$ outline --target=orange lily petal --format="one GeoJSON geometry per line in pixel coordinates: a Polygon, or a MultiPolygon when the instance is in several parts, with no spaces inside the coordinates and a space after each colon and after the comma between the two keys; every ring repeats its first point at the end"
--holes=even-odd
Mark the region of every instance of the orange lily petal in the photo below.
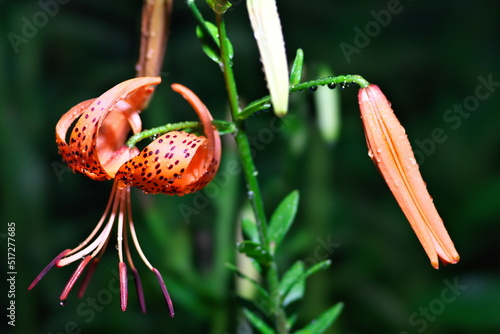
{"type": "Polygon", "coordinates": [[[429,258],[433,267],[438,268],[438,255],[444,263],[455,263],[459,261],[459,256],[450,237],[449,236],[429,194],[420,173],[419,168],[404,129],[396,118],[389,102],[376,84],[359,90],[358,98],[370,157],[375,163],[410,223],[429,258]]]}
{"type": "Polygon", "coordinates": [[[170,195],[182,195],[194,192],[202,188],[212,180],[218,169],[221,151],[220,136],[211,122],[212,117],[206,107],[193,92],[181,85],[176,84],[171,86],[187,99],[197,112],[204,126],[205,136],[198,136],[181,131],[171,131],[159,137],[149,145],[136,157],[126,162],[118,171],[115,178],[127,185],[138,187],[148,193],[162,193],[170,195]]]}
{"type": "Polygon", "coordinates": [[[110,89],[98,98],[83,102],[70,109],[60,120],[56,126],[56,141],[63,159],[73,171],[82,173],[95,180],[106,180],[115,176],[112,166],[123,163],[130,158],[126,153],[122,158],[116,154],[125,141],[126,137],[131,128],[134,132],[140,131],[141,126],[138,114],[154,90],[153,86],[161,82],[160,77],[141,77],[125,81],[110,89]],[[79,117],[73,129],[68,144],[65,138],[70,125],[79,117]]]}

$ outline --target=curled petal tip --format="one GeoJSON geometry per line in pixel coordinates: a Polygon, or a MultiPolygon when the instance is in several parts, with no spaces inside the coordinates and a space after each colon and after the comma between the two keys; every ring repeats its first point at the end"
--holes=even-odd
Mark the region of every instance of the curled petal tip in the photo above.
{"type": "Polygon", "coordinates": [[[139,77],[122,82],[107,91],[97,98],[85,101],[75,106],[62,116],[56,126],[56,140],[60,153],[65,161],[72,170],[83,174],[95,180],[103,181],[112,178],[117,169],[116,165],[110,164],[116,168],[108,168],[107,163],[124,142],[127,135],[131,129],[135,132],[140,131],[141,125],[138,114],[146,103],[154,90],[154,86],[162,82],[160,77],[139,77]],[[77,121],[72,129],[70,137],[66,142],[66,136],[73,122],[77,121]]]}
{"type": "Polygon", "coordinates": [[[208,109],[196,95],[186,87],[179,84],[173,84],[172,88],[186,99],[196,111],[204,127],[205,136],[198,136],[181,131],[173,131],[163,134],[141,151],[138,155],[121,166],[115,176],[120,185],[137,186],[145,192],[155,194],[160,192],[169,195],[182,195],[198,191],[204,187],[214,178],[219,166],[221,151],[220,135],[212,123],[212,117],[208,109]]]}

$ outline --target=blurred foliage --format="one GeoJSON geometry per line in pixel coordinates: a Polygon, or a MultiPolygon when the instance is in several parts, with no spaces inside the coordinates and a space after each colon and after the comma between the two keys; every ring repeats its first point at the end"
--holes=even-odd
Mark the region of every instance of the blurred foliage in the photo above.
{"type": "MultiPolygon", "coordinates": [[[[290,116],[275,123],[270,112],[249,118],[248,128],[255,141],[256,162],[268,211],[274,209],[285,195],[298,188],[301,196],[296,222],[279,248],[284,268],[301,259],[308,266],[331,258],[331,267],[312,276],[306,287],[304,302],[296,305],[303,326],[334,303],[342,301],[345,308],[329,333],[498,333],[500,329],[500,204],[499,152],[500,94],[498,85],[470,112],[451,121],[444,116],[455,106],[471,102],[482,77],[499,83],[498,2],[488,1],[401,1],[399,12],[357,53],[346,59],[339,45],[344,42],[354,46],[358,27],[362,32],[377,14],[398,1],[317,1],[311,3],[293,0],[278,2],[290,62],[300,46],[305,56],[304,80],[312,79],[324,64],[339,74],[359,74],[379,85],[391,101],[416,150],[421,152],[421,172],[462,258],[458,264],[434,270],[392,196],[367,155],[354,87],[342,91],[342,119],[340,136],[334,144],[323,143],[316,124],[317,109],[311,91],[292,94],[290,116]],[[445,133],[437,141],[432,139],[436,128],[445,133]],[[278,132],[263,131],[278,123],[278,132]],[[457,283],[461,289],[448,288],[457,283]]],[[[176,307],[176,317],[170,320],[155,278],[141,266],[148,313],[142,315],[132,292],[127,313],[120,312],[118,295],[109,292],[116,282],[117,260],[112,248],[106,252],[84,299],[70,298],[66,307],[59,306],[58,296],[75,267],[54,269],[29,293],[25,289],[42,268],[63,249],[73,247],[84,239],[103,213],[112,182],[95,182],[70,172],[62,165],[54,140],[54,126],[61,115],[77,102],[97,96],[117,83],[134,76],[138,50],[141,1],[68,1],[43,22],[41,1],[5,1],[0,4],[0,64],[1,220],[2,254],[6,253],[5,235],[8,221],[16,222],[16,328],[16,333],[250,333],[236,294],[235,274],[223,264],[237,261],[235,245],[242,232],[236,223],[246,202],[246,188],[234,165],[236,156],[231,138],[225,138],[222,170],[232,177],[216,179],[214,185],[201,193],[182,197],[149,196],[133,191],[134,217],[144,251],[162,272],[176,307]],[[15,50],[7,34],[22,34],[23,26],[34,19],[41,26],[15,50]],[[180,207],[195,208],[187,218],[180,207]]],[[[169,83],[180,82],[195,91],[218,119],[226,119],[226,99],[220,70],[205,56],[196,37],[195,22],[183,1],[175,1],[173,21],[161,85],[143,118],[144,128],[196,118],[190,109],[167,88],[169,83]]],[[[235,73],[242,99],[248,102],[268,94],[243,0],[236,0],[226,14],[228,31],[234,47],[235,73]]],[[[201,3],[206,19],[211,16],[210,8],[201,3]]],[[[2,288],[2,307],[7,299],[2,288]]]]}

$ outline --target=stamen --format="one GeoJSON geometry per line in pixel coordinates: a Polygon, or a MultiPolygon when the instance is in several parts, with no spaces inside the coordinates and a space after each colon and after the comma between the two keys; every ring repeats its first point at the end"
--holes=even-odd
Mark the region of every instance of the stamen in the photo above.
{"type": "MultiPolygon", "coordinates": [[[[142,250],[138,241],[133,222],[130,218],[129,223],[130,233],[132,237],[135,246],[138,253],[145,264],[150,270],[151,270],[155,269],[153,267],[147,259],[144,254],[142,250]]],[[[130,187],[127,187],[127,191],[130,192],[130,187]]]]}
{"type": "Polygon", "coordinates": [[[142,313],[146,314],[146,309],[145,300],[142,287],[141,280],[138,272],[136,268],[133,268],[131,269],[134,275],[135,280],[135,284],[142,313]]]}
{"type": "Polygon", "coordinates": [[[95,257],[95,256],[103,247],[106,243],[111,231],[114,221],[114,214],[112,214],[105,228],[99,236],[94,242],[84,249],[77,253],[70,256],[64,258],[59,261],[57,265],[58,267],[62,267],[67,265],[83,257],[88,256],[92,251],[91,257],[95,257]]]}
{"type": "Polygon", "coordinates": [[[94,258],[84,276],[80,285],[77,296],[81,299],[83,297],[93,274],[94,273],[96,268],[100,261],[100,257],[96,257],[98,258],[94,258]]]}
{"type": "Polygon", "coordinates": [[[120,263],[123,263],[123,250],[124,228],[124,215],[126,212],[126,190],[122,189],[118,190],[117,200],[119,200],[120,212],[118,217],[117,238],[117,244],[119,260],[120,263]]]}
{"type": "Polygon", "coordinates": [[[125,263],[123,262],[119,262],[119,266],[120,286],[120,302],[122,311],[125,311],[127,307],[128,293],[128,285],[127,268],[125,263]]]}
{"type": "Polygon", "coordinates": [[[68,255],[72,254],[78,251],[88,244],[90,241],[97,233],[100,229],[108,214],[112,204],[115,198],[115,195],[117,187],[117,182],[114,182],[112,188],[110,196],[103,215],[102,216],[100,220],[94,229],[91,233],[80,245],[73,249],[71,251],[68,255]]]}
{"type": "Polygon", "coordinates": [[[92,256],[86,256],[81,262],[71,277],[60,296],[61,304],[62,305],[64,306],[66,302],[67,297],[69,294],[74,285],[80,276],[87,265],[92,259],[92,256]]]}
{"type": "Polygon", "coordinates": [[[161,275],[157,269],[153,267],[152,270],[155,274],[160,284],[161,289],[165,298],[169,309],[171,319],[172,318],[174,317],[174,311],[173,304],[170,297],[165,283],[161,275]]]}
{"type": "MultiPolygon", "coordinates": [[[[145,315],[146,311],[146,308],[144,296],[140,277],[138,272],[134,265],[130,251],[129,242],[128,243],[127,225],[123,223],[124,245],[125,253],[131,270],[133,273],[135,280],[135,284],[141,310],[145,315]]],[[[132,215],[131,203],[130,198],[130,191],[126,191],[125,194],[126,201],[125,201],[128,224],[133,224],[132,215]]]]}
{"type": "MultiPolygon", "coordinates": [[[[115,219],[116,213],[118,209],[120,194],[120,190],[112,192],[113,204],[112,212],[106,225],[101,233],[90,245],[73,255],[61,259],[57,265],[58,267],[62,267],[71,263],[79,259],[92,253],[90,257],[94,257],[107,243],[115,219]]],[[[116,190],[117,187],[115,182],[113,189],[116,190]]],[[[102,224],[100,221],[98,225],[102,224]]],[[[107,215],[107,209],[105,213],[107,215]]]]}
{"type": "Polygon", "coordinates": [[[69,253],[71,252],[71,249],[66,249],[54,258],[40,273],[34,280],[30,285],[27,290],[31,290],[41,279],[52,267],[58,263],[60,259],[64,257],[69,253]]]}

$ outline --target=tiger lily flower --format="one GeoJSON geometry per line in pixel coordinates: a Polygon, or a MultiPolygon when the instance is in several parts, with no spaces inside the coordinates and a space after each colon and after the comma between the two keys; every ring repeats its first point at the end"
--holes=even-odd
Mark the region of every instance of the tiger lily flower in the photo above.
{"type": "Polygon", "coordinates": [[[122,185],[137,186],[145,192],[155,194],[160,192],[170,195],[182,195],[200,190],[212,180],[218,169],[220,161],[221,149],[220,137],[212,123],[212,117],[207,108],[197,96],[187,88],[179,84],[173,84],[172,89],[182,95],[196,111],[203,125],[206,137],[187,133],[183,131],[172,131],[162,135],[149,145],[138,155],[121,166],[115,177],[122,185]]]}
{"type": "Polygon", "coordinates": [[[458,263],[459,255],[455,249],[454,245],[446,230],[442,221],[428,192],[404,129],[399,122],[394,113],[389,102],[378,86],[372,84],[359,90],[358,99],[366,138],[370,156],[381,173],[403,211],[429,258],[433,267],[437,269],[439,267],[438,258],[444,263],[458,263]]]}
{"type": "Polygon", "coordinates": [[[180,140],[177,149],[168,146],[175,165],[184,169],[183,173],[158,159],[152,167],[156,172],[145,180],[130,180],[121,172],[118,178],[118,171],[127,166],[140,175],[145,171],[136,171],[136,167],[149,166],[148,151],[162,143],[167,134],[160,137],[141,152],[136,147],[130,148],[124,144],[129,132],[137,133],[141,131],[140,111],[148,101],[156,86],[162,79],[155,77],[140,77],[123,82],[109,90],[98,98],[82,102],[71,109],[61,118],[56,127],[56,140],[62,157],[73,171],[81,173],[95,180],[115,179],[109,201],[102,217],[87,239],[74,249],[68,249],[59,254],[35,279],[28,289],[32,289],[53,266],[62,267],[82,259],[60,296],[61,304],[64,305],[71,290],[88,265],[88,267],[77,296],[82,297],[93,273],[110,239],[111,230],[117,221],[117,245],[119,261],[120,293],[120,302],[122,310],[126,310],[128,295],[128,281],[126,260],[133,273],[141,310],[146,313],[145,304],[140,277],[132,259],[129,244],[130,236],[140,257],[148,268],[155,274],[168,305],[170,316],[174,316],[173,304],[160,272],[150,264],[143,252],[137,238],[131,212],[130,187],[137,186],[145,190],[149,189],[147,184],[157,184],[172,191],[163,193],[182,195],[200,189],[212,179],[217,171],[220,158],[220,141],[219,134],[212,125],[210,112],[191,91],[183,86],[177,85],[179,90],[195,107],[204,125],[207,138],[181,132],[169,133],[180,140]],[[65,139],[70,126],[77,119],[67,143],[65,139]],[[183,188],[183,183],[189,185],[183,188]],[[159,164],[163,168],[155,167],[159,164]]]}

